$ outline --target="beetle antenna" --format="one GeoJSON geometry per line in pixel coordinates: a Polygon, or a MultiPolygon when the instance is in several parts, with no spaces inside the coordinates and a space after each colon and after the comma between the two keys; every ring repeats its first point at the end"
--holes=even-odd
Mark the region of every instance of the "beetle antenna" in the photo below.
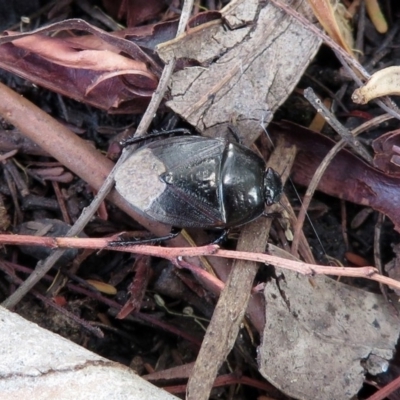
{"type": "Polygon", "coordinates": [[[134,144],[142,142],[147,140],[174,134],[187,135],[191,135],[192,133],[189,129],[183,128],[176,128],[174,129],[157,131],[153,131],[147,134],[148,135],[127,138],[126,140],[120,142],[120,145],[124,147],[134,144]]]}

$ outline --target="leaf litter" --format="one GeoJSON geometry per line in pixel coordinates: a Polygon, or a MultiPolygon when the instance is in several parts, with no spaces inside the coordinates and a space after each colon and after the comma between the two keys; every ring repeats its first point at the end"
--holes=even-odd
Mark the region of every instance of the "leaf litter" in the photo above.
{"type": "MultiPolygon", "coordinates": [[[[190,27],[184,36],[158,46],[159,54],[167,61],[173,57],[183,57],[198,64],[177,72],[173,78],[171,97],[168,105],[198,129],[213,135],[225,130],[234,120],[246,143],[252,142],[257,135],[260,122],[269,122],[274,112],[291,92],[321,42],[305,31],[300,45],[291,47],[300,34],[301,29],[285,20],[274,8],[267,7],[258,15],[258,2],[239,2],[222,12],[223,20],[211,18],[203,25],[190,27]],[[208,45],[201,45],[202,40],[208,45]]],[[[385,369],[393,351],[399,328],[398,318],[393,316],[392,308],[382,301],[380,296],[364,292],[326,278],[313,278],[312,282],[285,270],[284,277],[267,283],[264,295],[267,302],[265,327],[259,352],[260,372],[283,391],[298,398],[349,398],[358,391],[366,371],[377,373],[385,369]],[[368,367],[373,361],[375,369],[368,367]]],[[[109,43],[101,33],[100,47],[88,43],[87,37],[62,40],[23,34],[17,40],[11,36],[2,42],[2,67],[58,92],[111,112],[139,112],[144,109],[157,83],[160,68],[152,58],[149,69],[145,52],[129,59],[121,55],[120,50],[126,50],[124,41],[109,37],[109,43]],[[57,87],[45,75],[52,70],[61,85],[57,87]],[[69,80],[70,67],[75,67],[73,85],[69,80]],[[49,48],[58,49],[56,58],[49,48]],[[112,66],[119,64],[116,72],[112,66]]],[[[334,179],[321,180],[321,188],[330,194],[379,209],[397,221],[393,204],[389,207],[390,193],[384,201],[377,194],[383,186],[375,187],[381,176],[372,170],[367,181],[361,181],[362,171],[354,173],[354,182],[358,182],[357,190],[350,190],[340,180],[337,159],[332,166],[334,179]]],[[[306,167],[307,161],[318,159],[314,154],[307,160],[306,147],[315,145],[319,140],[306,143],[306,133],[300,141],[304,140],[302,168],[295,168],[295,180],[305,185],[312,173],[312,166],[306,167]]],[[[156,32],[155,27],[146,39],[138,35],[135,40],[149,43],[154,48],[158,41],[150,34],[156,32]]],[[[74,21],[55,27],[74,28],[74,21]]],[[[355,157],[346,155],[351,159],[345,168],[355,163],[355,157]]],[[[382,179],[390,187],[391,177],[382,179]]]]}

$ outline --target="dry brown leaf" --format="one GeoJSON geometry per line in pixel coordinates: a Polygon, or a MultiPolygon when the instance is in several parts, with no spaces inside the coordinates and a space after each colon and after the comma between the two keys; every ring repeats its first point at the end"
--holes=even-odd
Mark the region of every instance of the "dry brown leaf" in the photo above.
{"type": "Polygon", "coordinates": [[[81,20],[67,20],[39,29],[32,33],[20,33],[10,32],[0,38],[0,67],[56,92],[106,110],[111,113],[133,113],[142,112],[146,107],[158,83],[157,73],[159,68],[158,63],[137,45],[121,37],[117,37],[91,25],[81,20]],[[92,35],[63,39],[44,36],[49,32],[74,29],[90,32],[92,35]]]}
{"type": "MultiPolygon", "coordinates": [[[[395,229],[400,232],[400,178],[396,176],[390,176],[372,167],[346,149],[342,149],[335,157],[325,172],[318,186],[318,190],[335,197],[371,208],[384,214],[394,223],[395,229]]],[[[318,166],[335,143],[327,137],[295,124],[285,122],[277,124],[270,124],[269,133],[274,141],[283,134],[289,143],[297,146],[298,152],[292,174],[294,182],[303,186],[308,186],[318,166]]]]}
{"type": "Polygon", "coordinates": [[[157,0],[107,0],[103,0],[102,2],[104,7],[111,16],[119,20],[126,20],[126,26],[131,27],[136,26],[150,20],[159,19],[159,15],[161,11],[166,9],[168,5],[168,2],[157,0]]]}
{"type": "Polygon", "coordinates": [[[373,164],[375,167],[389,175],[400,177],[400,129],[396,129],[396,130],[388,132],[380,136],[372,142],[372,146],[375,153],[374,156],[373,164]]]}
{"type": "Polygon", "coordinates": [[[332,4],[331,0],[307,0],[312,8],[315,15],[320,23],[331,38],[350,54],[353,55],[353,51],[352,51],[354,40],[348,20],[346,18],[346,11],[344,5],[336,1],[332,4]]]}

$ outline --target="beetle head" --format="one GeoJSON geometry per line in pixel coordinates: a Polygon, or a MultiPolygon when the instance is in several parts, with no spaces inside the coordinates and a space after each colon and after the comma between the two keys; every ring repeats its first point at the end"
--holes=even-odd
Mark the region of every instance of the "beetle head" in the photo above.
{"type": "Polygon", "coordinates": [[[283,190],[283,186],[282,181],[279,174],[271,168],[267,168],[264,175],[264,190],[265,202],[267,206],[271,206],[271,205],[276,203],[280,200],[283,190]]]}

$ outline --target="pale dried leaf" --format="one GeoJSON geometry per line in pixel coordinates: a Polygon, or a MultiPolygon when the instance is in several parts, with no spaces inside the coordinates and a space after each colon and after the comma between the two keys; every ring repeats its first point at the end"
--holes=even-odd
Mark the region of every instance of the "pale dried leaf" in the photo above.
{"type": "Polygon", "coordinates": [[[378,71],[373,74],[365,85],[355,90],[352,95],[352,101],[358,104],[365,104],[376,98],[388,95],[400,95],[400,66],[393,66],[391,67],[385,68],[378,71]]]}
{"type": "Polygon", "coordinates": [[[96,71],[111,71],[136,70],[152,78],[155,76],[148,72],[146,65],[142,62],[130,59],[108,50],[103,50],[84,49],[73,46],[72,42],[68,42],[62,39],[53,38],[42,35],[32,35],[23,38],[17,39],[12,42],[15,46],[25,49],[59,65],[67,67],[86,69],[90,69],[96,71]]]}
{"type": "Polygon", "coordinates": [[[290,271],[284,271],[283,275],[284,279],[267,284],[265,289],[266,309],[266,323],[259,352],[259,364],[261,374],[285,393],[298,399],[313,399],[324,400],[352,398],[362,386],[367,368],[373,374],[385,371],[392,356],[399,335],[400,321],[394,314],[392,309],[382,296],[360,290],[321,276],[311,280],[290,271]]]}
{"type": "MultiPolygon", "coordinates": [[[[223,19],[238,25],[245,20],[247,24],[239,29],[229,30],[219,21],[213,21],[189,31],[175,40],[158,46],[159,55],[167,62],[171,57],[195,59],[203,65],[184,69],[174,74],[171,87],[172,99],[166,104],[199,130],[211,136],[224,134],[233,119],[244,142],[251,142],[259,135],[261,123],[268,123],[272,118],[274,112],[285,100],[299,80],[303,72],[319,47],[320,40],[270,3],[266,5],[261,1],[235,1],[235,7],[228,7],[223,10],[223,19]],[[253,17],[252,9],[261,7],[252,24],[248,23],[248,17],[244,11],[248,9],[253,17]],[[230,18],[229,12],[234,12],[234,18],[230,18]]],[[[301,1],[291,2],[292,6],[305,13],[305,3],[301,1]]]]}
{"type": "Polygon", "coordinates": [[[231,0],[223,10],[224,14],[224,22],[229,25],[230,29],[236,29],[244,26],[248,24],[253,22],[256,16],[258,10],[258,6],[257,2],[251,1],[231,0]]]}

